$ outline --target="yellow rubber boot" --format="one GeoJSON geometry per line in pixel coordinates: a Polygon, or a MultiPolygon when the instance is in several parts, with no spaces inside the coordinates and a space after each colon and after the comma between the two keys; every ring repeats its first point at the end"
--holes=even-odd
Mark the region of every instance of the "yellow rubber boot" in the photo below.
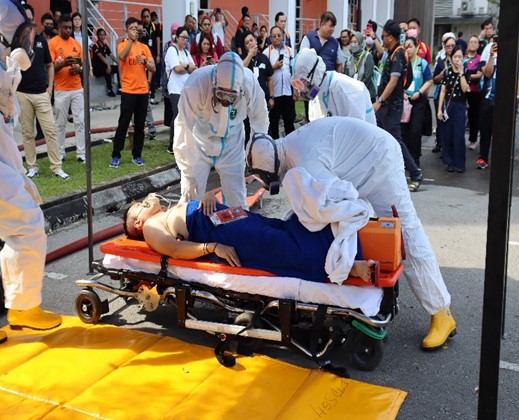
{"type": "Polygon", "coordinates": [[[9,309],[7,317],[11,329],[20,329],[24,327],[39,330],[45,330],[55,328],[61,324],[61,316],[47,311],[42,310],[39,306],[28,310],[17,310],[9,309]]]}
{"type": "Polygon", "coordinates": [[[7,339],[7,335],[4,331],[0,331],[0,344],[6,341],[7,339]]]}
{"type": "Polygon", "coordinates": [[[431,323],[428,335],[424,338],[422,346],[425,349],[434,349],[443,345],[449,337],[456,335],[456,324],[454,319],[451,314],[450,309],[446,308],[431,316],[431,323]]]}

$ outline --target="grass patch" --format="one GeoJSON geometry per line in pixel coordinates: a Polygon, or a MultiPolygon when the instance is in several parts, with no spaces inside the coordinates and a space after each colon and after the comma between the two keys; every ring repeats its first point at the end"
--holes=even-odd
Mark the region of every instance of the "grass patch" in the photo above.
{"type": "MultiPolygon", "coordinates": [[[[92,183],[93,187],[118,179],[130,174],[144,173],[153,168],[173,162],[175,157],[166,151],[169,142],[168,138],[159,140],[151,141],[145,138],[142,156],[145,163],[145,166],[137,166],[131,162],[132,157],[127,138],[126,146],[121,155],[121,160],[119,168],[110,168],[109,164],[111,160],[112,143],[104,143],[92,147],[91,151],[92,183]]],[[[44,202],[67,194],[86,192],[86,166],[76,161],[75,151],[68,153],[62,167],[65,172],[71,177],[67,181],[51,175],[48,157],[38,159],[39,171],[39,177],[32,178],[36,185],[44,202]]]]}
{"type": "Polygon", "coordinates": [[[305,114],[304,106],[304,102],[302,101],[296,101],[295,104],[296,115],[299,116],[304,116],[305,114]]]}

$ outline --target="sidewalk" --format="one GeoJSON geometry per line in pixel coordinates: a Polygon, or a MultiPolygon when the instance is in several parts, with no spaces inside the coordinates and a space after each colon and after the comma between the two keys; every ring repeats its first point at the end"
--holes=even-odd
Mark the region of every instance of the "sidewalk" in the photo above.
{"type": "MultiPolygon", "coordinates": [[[[131,177],[124,177],[102,187],[94,188],[92,196],[92,206],[94,215],[98,215],[122,206],[136,197],[141,197],[152,191],[163,189],[172,184],[179,183],[180,177],[175,162],[165,166],[149,170],[145,173],[131,177]]],[[[85,192],[79,192],[78,194],[47,201],[41,206],[45,217],[45,230],[48,231],[71,224],[87,217],[87,201],[85,192]]],[[[120,96],[113,98],[108,97],[101,102],[92,106],[90,114],[90,139],[92,143],[104,140],[111,141],[117,127],[120,111],[120,96]]],[[[164,99],[158,91],[156,97],[161,102],[157,105],[152,105],[152,111],[155,122],[161,121],[161,125],[156,125],[158,136],[169,136],[169,127],[163,126],[162,122],[164,117],[164,99]]],[[[66,132],[72,134],[65,139],[67,151],[75,148],[74,123],[67,123],[66,132]]],[[[23,145],[21,127],[18,123],[15,129],[15,138],[18,145],[23,145]]],[[[36,147],[38,157],[47,153],[46,143],[36,147]]],[[[20,152],[24,157],[24,150],[20,152]]]]}
{"type": "MultiPolygon", "coordinates": [[[[118,121],[120,112],[120,106],[121,96],[113,98],[106,96],[106,100],[93,104],[90,113],[90,126],[91,132],[94,131],[91,135],[91,142],[98,140],[109,139],[114,136],[118,121]],[[100,132],[96,132],[110,127],[112,131],[100,132]]],[[[163,121],[164,117],[164,99],[160,91],[157,91],[156,100],[160,100],[159,105],[152,105],[152,112],[155,121],[163,121]]],[[[19,146],[23,144],[20,123],[15,127],[15,138],[19,146]]],[[[75,147],[75,136],[66,138],[66,148],[75,147]]],[[[37,146],[37,154],[46,153],[46,144],[37,146]]],[[[66,133],[74,133],[74,124],[67,122],[66,133]]],[[[168,127],[161,126],[157,126],[158,132],[165,130],[169,130],[168,127]]],[[[24,156],[23,150],[21,155],[24,156]]]]}

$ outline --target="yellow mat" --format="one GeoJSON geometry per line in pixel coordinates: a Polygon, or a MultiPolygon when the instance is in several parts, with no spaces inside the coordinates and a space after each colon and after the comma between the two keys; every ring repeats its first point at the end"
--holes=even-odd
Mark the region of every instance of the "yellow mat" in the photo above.
{"type": "Polygon", "coordinates": [[[73,317],[64,317],[64,323],[57,329],[45,332],[3,330],[8,332],[9,340],[0,346],[0,419],[87,419],[96,418],[119,419],[159,419],[163,418],[194,419],[382,419],[395,418],[406,396],[404,391],[366,384],[354,380],[341,378],[326,372],[301,368],[263,356],[239,357],[234,368],[223,368],[215,358],[211,349],[183,342],[176,339],[107,325],[88,325],[73,317]]]}

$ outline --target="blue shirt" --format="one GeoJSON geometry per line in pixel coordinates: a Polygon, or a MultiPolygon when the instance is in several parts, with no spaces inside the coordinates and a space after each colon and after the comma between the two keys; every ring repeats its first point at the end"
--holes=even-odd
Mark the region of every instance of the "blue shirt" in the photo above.
{"type": "Polygon", "coordinates": [[[309,42],[311,48],[315,49],[317,55],[321,57],[325,64],[327,71],[331,71],[335,70],[335,69],[340,48],[337,39],[333,37],[328,38],[324,44],[321,44],[320,39],[316,30],[305,35],[309,42]]]}
{"type": "Polygon", "coordinates": [[[421,89],[424,83],[432,79],[432,75],[429,67],[426,60],[422,58],[418,57],[415,61],[411,63],[413,70],[413,81],[409,87],[405,92],[407,96],[411,96],[415,93],[421,89]]]}

